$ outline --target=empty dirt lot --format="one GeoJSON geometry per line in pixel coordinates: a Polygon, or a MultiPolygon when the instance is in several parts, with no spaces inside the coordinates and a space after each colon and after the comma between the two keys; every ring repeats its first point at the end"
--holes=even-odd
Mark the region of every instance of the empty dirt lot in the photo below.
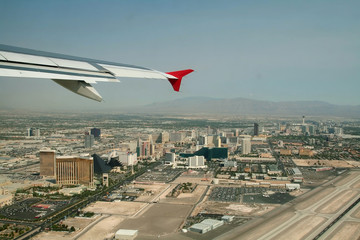
{"type": "Polygon", "coordinates": [[[85,232],[76,239],[80,240],[95,240],[108,238],[112,237],[119,228],[119,224],[125,219],[121,217],[115,215],[113,216],[104,216],[102,220],[98,222],[87,231],[85,232]]]}
{"type": "Polygon", "coordinates": [[[144,192],[151,192],[151,194],[146,194],[139,196],[136,200],[135,198],[135,202],[147,202],[152,201],[155,197],[156,196],[168,187],[169,187],[169,184],[134,184],[134,188],[143,188],[144,190],[144,192]]]}
{"type": "Polygon", "coordinates": [[[133,215],[143,207],[147,204],[146,203],[136,202],[128,202],[124,201],[120,202],[105,202],[100,201],[93,203],[88,206],[84,209],[84,211],[89,212],[93,212],[99,214],[119,215],[126,216],[131,216],[133,215]]]}
{"type": "MultiPolygon", "coordinates": [[[[128,229],[135,229],[139,230],[139,237],[153,235],[151,236],[165,235],[176,232],[193,206],[189,205],[171,204],[162,203],[158,203],[152,205],[147,211],[140,216],[135,218],[130,218],[123,221],[119,226],[119,228],[128,229]]],[[[140,237],[136,239],[141,239],[140,237]]]]}
{"type": "Polygon", "coordinates": [[[230,203],[216,202],[208,201],[200,205],[200,212],[203,212],[211,214],[236,215],[234,216],[256,216],[260,214],[263,214],[275,208],[275,206],[273,205],[268,205],[258,204],[254,205],[235,203],[230,203]]]}
{"type": "Polygon", "coordinates": [[[349,168],[358,167],[359,165],[359,163],[354,161],[340,160],[328,160],[308,159],[293,159],[293,160],[297,166],[308,167],[320,167],[326,166],[326,167],[345,168],[349,168]],[[320,165],[318,164],[319,162],[320,164],[320,165]]]}
{"type": "MultiPolygon", "coordinates": [[[[195,190],[191,193],[180,193],[180,195],[179,196],[175,198],[169,197],[164,198],[160,201],[163,203],[167,203],[184,204],[195,204],[200,198],[206,189],[207,187],[203,185],[198,185],[195,190]]],[[[176,185],[172,186],[175,187],[176,185]]]]}

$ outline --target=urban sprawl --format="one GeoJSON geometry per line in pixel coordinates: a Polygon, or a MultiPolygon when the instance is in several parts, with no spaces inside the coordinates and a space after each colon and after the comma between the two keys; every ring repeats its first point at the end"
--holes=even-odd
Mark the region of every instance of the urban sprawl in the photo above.
{"type": "Polygon", "coordinates": [[[358,205],[360,192],[360,120],[304,116],[263,118],[259,117],[174,116],[123,114],[42,114],[12,113],[0,114],[0,239],[194,239],[232,239],[236,237],[247,239],[343,239],[347,236],[360,236],[360,209],[358,205]]]}

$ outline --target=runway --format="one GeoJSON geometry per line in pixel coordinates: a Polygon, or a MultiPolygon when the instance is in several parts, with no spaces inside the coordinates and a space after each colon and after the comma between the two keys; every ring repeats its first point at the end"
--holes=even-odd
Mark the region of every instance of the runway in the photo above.
{"type": "MultiPolygon", "coordinates": [[[[286,204],[263,216],[218,237],[215,239],[257,239],[261,240],[276,239],[312,239],[327,227],[351,205],[360,197],[360,170],[353,170],[345,174],[336,178],[321,186],[310,191],[291,202],[286,204]]],[[[350,230],[351,234],[351,239],[357,239],[360,235],[360,208],[358,204],[342,218],[322,235],[320,239],[344,239],[341,234],[348,235],[350,230]]]]}

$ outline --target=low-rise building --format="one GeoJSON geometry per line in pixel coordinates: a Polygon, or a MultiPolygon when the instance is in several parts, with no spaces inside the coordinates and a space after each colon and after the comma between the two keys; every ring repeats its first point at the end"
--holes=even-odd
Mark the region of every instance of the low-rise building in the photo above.
{"type": "Polygon", "coordinates": [[[202,233],[202,234],[217,228],[223,225],[224,223],[224,221],[221,221],[213,219],[206,219],[199,223],[195,224],[190,227],[189,230],[195,232],[202,233]]]}
{"type": "Polygon", "coordinates": [[[115,239],[118,240],[131,240],[135,239],[138,234],[138,230],[119,229],[115,234],[115,239]]]}

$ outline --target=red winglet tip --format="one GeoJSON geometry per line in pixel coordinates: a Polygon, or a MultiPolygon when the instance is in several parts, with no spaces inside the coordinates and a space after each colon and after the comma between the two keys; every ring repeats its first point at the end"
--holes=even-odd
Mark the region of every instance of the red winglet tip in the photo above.
{"type": "Polygon", "coordinates": [[[195,70],[191,69],[186,69],[188,70],[183,70],[171,72],[167,72],[167,74],[171,75],[177,78],[178,79],[174,79],[168,78],[169,81],[173,87],[174,90],[178,92],[179,92],[182,78],[195,70]]]}

